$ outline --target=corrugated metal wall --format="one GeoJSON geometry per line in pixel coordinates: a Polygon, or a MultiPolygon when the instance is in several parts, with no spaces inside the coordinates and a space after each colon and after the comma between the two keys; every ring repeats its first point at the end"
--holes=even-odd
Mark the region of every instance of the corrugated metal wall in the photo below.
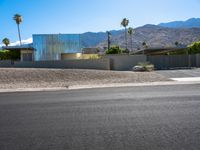
{"type": "Polygon", "coordinates": [[[197,63],[198,59],[196,55],[172,55],[168,56],[164,55],[159,55],[157,56],[147,56],[147,61],[152,62],[150,63],[154,64],[156,69],[165,69],[176,68],[193,67],[198,67],[197,63]]]}
{"type": "Polygon", "coordinates": [[[80,35],[78,34],[41,34],[37,35],[33,35],[33,46],[35,50],[35,59],[36,61],[45,60],[60,60],[61,58],[61,53],[80,53],[82,48],[80,35]]]}

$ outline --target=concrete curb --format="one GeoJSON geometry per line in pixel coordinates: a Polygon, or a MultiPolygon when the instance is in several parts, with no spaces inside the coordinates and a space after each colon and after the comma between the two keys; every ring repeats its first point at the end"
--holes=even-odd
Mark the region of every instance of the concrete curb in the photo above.
{"type": "Polygon", "coordinates": [[[8,89],[0,89],[0,93],[4,93],[19,92],[33,92],[48,91],[52,91],[69,90],[84,89],[101,88],[121,87],[134,87],[149,86],[153,86],[176,85],[187,85],[196,84],[200,84],[200,81],[169,81],[165,82],[158,82],[140,83],[117,83],[101,85],[76,85],[67,87],[63,87],[45,88],[26,88],[8,89]]]}
{"type": "Polygon", "coordinates": [[[182,82],[176,81],[169,81],[167,82],[157,82],[141,83],[128,83],[114,84],[98,85],[83,85],[75,86],[71,86],[68,88],[69,90],[82,89],[100,88],[104,88],[117,87],[133,87],[148,86],[155,86],[170,85],[185,85],[196,84],[200,84],[200,82],[192,82],[186,81],[182,82]]]}
{"type": "Polygon", "coordinates": [[[0,93],[5,93],[20,92],[33,92],[48,91],[53,91],[66,90],[69,88],[65,87],[55,87],[53,88],[23,88],[9,89],[0,89],[0,93]]]}
{"type": "Polygon", "coordinates": [[[171,78],[172,80],[177,81],[183,81],[181,82],[185,81],[198,82],[200,82],[200,77],[188,77],[184,78],[171,78]]]}

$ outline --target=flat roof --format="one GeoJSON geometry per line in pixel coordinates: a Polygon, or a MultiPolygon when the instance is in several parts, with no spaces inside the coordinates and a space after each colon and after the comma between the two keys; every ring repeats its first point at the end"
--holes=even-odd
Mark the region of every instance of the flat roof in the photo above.
{"type": "Polygon", "coordinates": [[[184,50],[186,49],[186,47],[182,48],[174,47],[170,47],[168,48],[150,48],[142,50],[136,51],[135,54],[142,54],[144,51],[144,54],[151,55],[164,54],[162,53],[172,52],[184,50]]]}
{"type": "Polygon", "coordinates": [[[32,34],[32,36],[44,36],[57,35],[80,35],[82,34],[74,33],[76,34],[70,33],[72,34],[67,34],[61,33],[63,34],[59,33],[58,34],[54,33],[56,34],[32,34]]]}
{"type": "Polygon", "coordinates": [[[19,46],[21,45],[11,46],[3,46],[2,49],[11,50],[34,50],[32,43],[30,44],[26,44],[19,46]]]}

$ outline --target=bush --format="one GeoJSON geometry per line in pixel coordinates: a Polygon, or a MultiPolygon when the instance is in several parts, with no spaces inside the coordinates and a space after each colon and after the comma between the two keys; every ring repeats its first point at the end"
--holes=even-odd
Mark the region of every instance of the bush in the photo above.
{"type": "Polygon", "coordinates": [[[0,60],[19,60],[20,58],[20,51],[16,51],[4,50],[0,50],[0,60]]]}
{"type": "Polygon", "coordinates": [[[10,57],[9,52],[8,50],[1,50],[0,53],[0,60],[9,60],[10,57]]]}
{"type": "Polygon", "coordinates": [[[154,69],[154,65],[149,62],[141,62],[139,63],[135,66],[133,68],[134,71],[153,71],[154,69]]]}
{"type": "Polygon", "coordinates": [[[124,49],[123,51],[122,49],[122,53],[127,54],[131,53],[130,52],[128,49],[124,49]]]}
{"type": "Polygon", "coordinates": [[[122,53],[122,49],[118,46],[113,46],[105,52],[107,53],[105,54],[121,54],[122,53]]]}
{"type": "Polygon", "coordinates": [[[188,53],[191,54],[196,54],[200,53],[200,40],[199,42],[195,42],[188,46],[188,53]]]}

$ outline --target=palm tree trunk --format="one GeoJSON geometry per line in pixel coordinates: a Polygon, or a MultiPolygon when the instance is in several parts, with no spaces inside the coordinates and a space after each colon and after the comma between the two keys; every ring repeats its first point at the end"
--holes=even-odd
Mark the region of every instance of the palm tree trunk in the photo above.
{"type": "Polygon", "coordinates": [[[107,43],[108,41],[108,49],[109,51],[111,42],[110,37],[110,32],[107,32],[107,37],[108,35],[107,39],[108,37],[107,41],[108,39],[107,43]]]}
{"type": "Polygon", "coordinates": [[[20,44],[20,47],[22,45],[21,38],[20,29],[19,24],[17,24],[18,28],[18,32],[20,44]]]}
{"type": "Polygon", "coordinates": [[[128,46],[127,41],[127,28],[125,26],[125,39],[126,49],[127,51],[128,47],[127,44],[128,46]]]}
{"type": "Polygon", "coordinates": [[[131,51],[133,51],[133,38],[131,34],[131,51]]]}

